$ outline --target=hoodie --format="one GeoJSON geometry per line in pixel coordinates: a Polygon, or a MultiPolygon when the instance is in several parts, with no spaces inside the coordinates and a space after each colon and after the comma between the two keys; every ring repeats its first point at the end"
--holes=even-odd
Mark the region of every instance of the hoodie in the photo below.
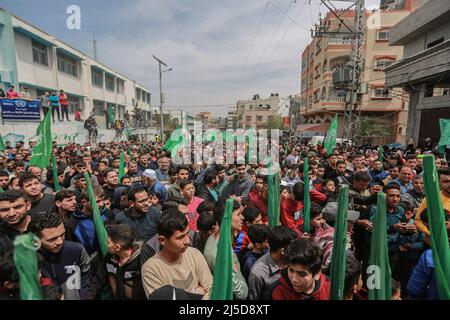
{"type": "Polygon", "coordinates": [[[286,267],[285,269],[281,271],[281,276],[279,280],[274,284],[274,289],[272,292],[272,296],[273,300],[330,300],[330,281],[326,279],[325,275],[321,273],[320,279],[315,283],[315,287],[314,292],[310,294],[300,293],[296,292],[293,287],[288,277],[288,271],[286,267]]]}
{"type": "Polygon", "coordinates": [[[249,174],[247,174],[241,179],[240,179],[236,176],[235,175],[234,180],[231,181],[228,186],[228,196],[233,194],[237,196],[242,196],[243,200],[247,201],[250,192],[253,187],[254,184],[249,174]]]}

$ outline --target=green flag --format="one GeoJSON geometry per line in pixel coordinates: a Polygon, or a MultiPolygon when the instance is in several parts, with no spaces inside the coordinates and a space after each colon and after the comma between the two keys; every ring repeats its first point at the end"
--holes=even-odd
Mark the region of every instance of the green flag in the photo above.
{"type": "Polygon", "coordinates": [[[130,158],[130,161],[133,160],[132,151],[131,153],[131,149],[132,148],[128,147],[128,154],[130,158]]]}
{"type": "Polygon", "coordinates": [[[120,156],[119,175],[118,173],[119,185],[121,182],[121,180],[124,175],[125,161],[124,156],[124,152],[122,149],[120,156]]]}
{"type": "Polygon", "coordinates": [[[445,149],[447,145],[450,145],[450,119],[439,119],[441,136],[440,140],[438,144],[438,149],[440,153],[445,153],[445,149]]]}
{"type": "Polygon", "coordinates": [[[334,236],[330,268],[331,282],[331,300],[344,300],[344,289],[345,280],[346,260],[347,228],[348,200],[349,188],[346,184],[342,185],[339,193],[337,218],[334,227],[334,236]]]}
{"type": "Polygon", "coordinates": [[[378,150],[378,156],[379,162],[380,160],[383,164],[383,149],[381,145],[379,145],[378,150]]]}
{"type": "Polygon", "coordinates": [[[0,133],[0,151],[6,151],[5,145],[2,137],[0,133]]]}
{"type": "Polygon", "coordinates": [[[234,199],[228,199],[226,202],[224,215],[220,227],[220,237],[217,246],[217,252],[214,270],[213,285],[211,296],[211,300],[233,300],[233,253],[232,249],[231,226],[232,215],[234,199]]]}
{"type": "Polygon", "coordinates": [[[439,189],[438,176],[436,169],[434,155],[427,155],[423,156],[424,178],[424,187],[426,198],[428,220],[430,231],[430,239],[432,251],[436,281],[437,282],[439,297],[442,300],[450,300],[450,252],[448,236],[446,227],[445,216],[443,209],[442,202],[439,189]]]}
{"type": "Polygon", "coordinates": [[[100,213],[96,200],[92,187],[91,183],[90,178],[87,172],[85,172],[84,175],[86,182],[87,190],[89,198],[93,213],[93,221],[98,241],[102,255],[105,256],[108,252],[108,246],[107,233],[105,229],[101,214],[100,213]]]}
{"type": "Polygon", "coordinates": [[[280,205],[281,199],[280,188],[280,184],[279,173],[272,170],[272,166],[270,165],[269,173],[268,178],[268,222],[270,227],[276,226],[280,224],[280,205]]]}
{"type": "Polygon", "coordinates": [[[0,193],[3,193],[4,191],[2,187],[0,185],[0,193]]]}
{"type": "Polygon", "coordinates": [[[35,242],[40,240],[31,232],[16,237],[14,241],[14,263],[19,277],[20,289],[20,294],[21,300],[42,300],[42,292],[39,279],[38,268],[37,250],[35,242]]]}
{"type": "Polygon", "coordinates": [[[309,167],[308,158],[304,158],[304,168],[303,172],[304,190],[304,206],[303,210],[304,224],[303,231],[306,233],[310,233],[311,230],[310,225],[310,196],[309,194],[310,190],[309,171],[309,167]]]}
{"type": "Polygon", "coordinates": [[[115,111],[113,106],[109,105],[108,108],[108,120],[109,124],[113,125],[115,120],[115,111]]]}
{"type": "Polygon", "coordinates": [[[48,112],[37,128],[36,132],[37,138],[36,144],[33,150],[28,166],[36,166],[42,169],[48,166],[50,162],[51,155],[53,147],[52,143],[51,124],[51,114],[52,113],[48,112]]]}
{"type": "Polygon", "coordinates": [[[392,296],[391,287],[391,271],[389,263],[389,258],[387,240],[387,218],[386,195],[382,192],[378,193],[377,206],[377,211],[373,223],[373,228],[371,238],[371,247],[369,265],[378,268],[371,270],[376,272],[372,276],[370,274],[367,281],[369,290],[368,297],[369,300],[391,300],[392,296]]]}
{"type": "Polygon", "coordinates": [[[184,140],[184,135],[180,134],[180,130],[182,129],[181,125],[177,125],[176,129],[172,133],[169,139],[168,139],[163,147],[163,150],[167,150],[171,153],[172,157],[174,156],[174,152],[178,152],[177,151],[182,144],[184,140]],[[179,137],[175,137],[175,132],[177,132],[178,136],[179,137]]]}
{"type": "Polygon", "coordinates": [[[338,115],[336,114],[331,124],[324,140],[324,147],[326,148],[328,156],[330,154],[331,154],[333,150],[336,146],[336,142],[338,125],[338,115]]]}
{"type": "Polygon", "coordinates": [[[54,154],[52,156],[52,170],[53,176],[54,188],[55,192],[57,192],[61,190],[58,180],[58,169],[56,161],[56,158],[54,154]]]}

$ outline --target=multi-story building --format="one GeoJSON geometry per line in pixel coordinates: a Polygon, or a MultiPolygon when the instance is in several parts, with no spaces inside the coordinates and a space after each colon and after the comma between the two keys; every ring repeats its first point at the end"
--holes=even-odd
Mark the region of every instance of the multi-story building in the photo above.
{"type": "Polygon", "coordinates": [[[391,45],[404,47],[404,55],[402,60],[386,68],[387,82],[388,87],[402,88],[409,93],[409,113],[407,131],[407,140],[413,138],[415,144],[424,145],[426,138],[431,138],[435,143],[440,140],[439,118],[450,119],[450,0],[435,0],[427,2],[420,8],[392,28],[390,41],[391,45]]]}
{"type": "MultiPolygon", "coordinates": [[[[373,137],[372,143],[405,142],[407,118],[407,98],[402,90],[390,90],[385,87],[385,79],[384,68],[403,57],[403,47],[389,47],[389,31],[391,27],[406,17],[419,6],[421,0],[413,0],[395,1],[395,6],[390,3],[394,1],[383,0],[380,11],[365,11],[365,26],[363,46],[363,72],[361,77],[362,89],[359,108],[356,112],[363,117],[375,119],[389,132],[389,136],[380,137],[373,137]]],[[[302,54],[301,89],[301,101],[297,119],[304,119],[306,123],[297,125],[297,132],[305,132],[312,131],[325,133],[335,115],[339,116],[339,133],[343,133],[343,115],[345,108],[347,91],[333,84],[333,70],[344,68],[351,59],[352,43],[350,36],[338,37],[317,37],[306,47],[302,54]]],[[[328,13],[321,22],[322,28],[331,32],[344,31],[345,27],[332,13],[328,13]]],[[[340,10],[339,15],[346,25],[353,26],[355,15],[354,10],[340,10]]]]}
{"type": "Polygon", "coordinates": [[[192,114],[186,111],[180,110],[171,110],[170,112],[169,110],[170,118],[174,119],[172,118],[178,119],[178,122],[181,126],[189,131],[193,131],[194,129],[195,116],[192,114]]]}
{"type": "Polygon", "coordinates": [[[227,129],[236,129],[237,121],[237,117],[236,110],[232,110],[234,111],[228,111],[227,122],[227,129]]]}
{"type": "Polygon", "coordinates": [[[201,121],[202,123],[202,130],[206,130],[211,127],[212,121],[212,116],[211,112],[200,112],[196,114],[196,120],[201,121]]]}
{"type": "Polygon", "coordinates": [[[93,112],[100,128],[106,128],[105,110],[111,107],[115,110],[116,118],[123,119],[126,111],[132,112],[136,107],[145,112],[145,123],[149,123],[151,95],[149,90],[142,85],[107,66],[14,15],[5,10],[0,8],[0,86],[6,87],[10,84],[15,85],[17,91],[24,86],[28,86],[31,98],[36,99],[47,91],[52,92],[62,89],[69,95],[69,115],[73,120],[73,115],[76,110],[80,110],[84,120],[93,112]]]}
{"type": "Polygon", "coordinates": [[[278,112],[280,101],[278,93],[269,95],[271,96],[266,99],[261,99],[258,95],[254,95],[251,100],[239,100],[236,105],[237,126],[238,128],[247,129],[251,128],[256,129],[262,129],[266,127],[267,121],[276,117],[278,112]]]}

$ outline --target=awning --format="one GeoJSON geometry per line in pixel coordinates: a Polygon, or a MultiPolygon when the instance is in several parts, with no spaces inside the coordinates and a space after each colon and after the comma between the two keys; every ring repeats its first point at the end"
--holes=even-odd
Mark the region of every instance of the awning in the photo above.
{"type": "Polygon", "coordinates": [[[51,46],[49,47],[55,46],[54,44],[40,36],[20,26],[14,26],[14,30],[36,41],[47,46],[51,46]]]}
{"type": "Polygon", "coordinates": [[[68,51],[61,47],[57,47],[57,51],[75,60],[81,61],[85,60],[83,58],[68,51]]]}
{"type": "MultiPolygon", "coordinates": [[[[25,82],[20,82],[19,85],[22,86],[28,86],[26,87],[38,89],[42,91],[48,91],[50,92],[55,91],[59,93],[59,90],[52,88],[45,87],[29,83],[25,82]]],[[[81,95],[80,95],[69,92],[63,89],[64,91],[67,95],[83,99],[86,97],[81,95]]]]}
{"type": "Polygon", "coordinates": [[[307,137],[312,137],[318,135],[323,135],[327,132],[330,125],[330,123],[319,123],[317,124],[302,124],[297,126],[295,135],[298,137],[309,138],[307,137]]]}

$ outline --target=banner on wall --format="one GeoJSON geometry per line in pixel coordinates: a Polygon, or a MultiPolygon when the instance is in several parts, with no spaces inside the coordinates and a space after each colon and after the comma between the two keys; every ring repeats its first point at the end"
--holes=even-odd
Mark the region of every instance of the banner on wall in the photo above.
{"type": "Polygon", "coordinates": [[[40,115],[39,100],[34,100],[30,101],[19,99],[15,99],[11,100],[7,99],[2,99],[0,102],[2,117],[3,120],[22,121],[40,121],[40,115]]]}
{"type": "Polygon", "coordinates": [[[285,128],[289,128],[290,126],[290,117],[283,117],[283,127],[285,128]]]}

